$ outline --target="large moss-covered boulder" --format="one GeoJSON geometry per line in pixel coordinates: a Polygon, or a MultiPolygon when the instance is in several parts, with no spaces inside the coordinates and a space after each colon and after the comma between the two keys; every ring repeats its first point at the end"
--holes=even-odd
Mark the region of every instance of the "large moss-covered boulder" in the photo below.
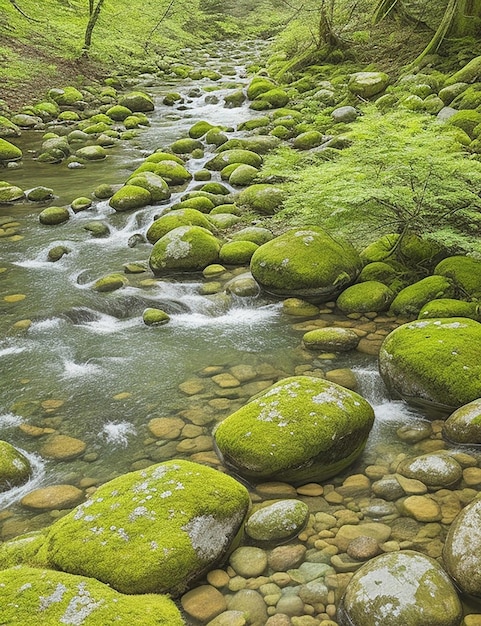
{"type": "Polygon", "coordinates": [[[70,216],[69,211],[67,207],[60,207],[52,206],[46,208],[40,212],[39,216],[39,220],[41,224],[48,225],[57,225],[65,222],[69,220],[70,216]]]}
{"type": "Polygon", "coordinates": [[[258,249],[258,245],[252,242],[246,241],[233,241],[224,244],[221,248],[219,254],[219,259],[221,263],[229,265],[248,265],[254,252],[258,249]]]}
{"type": "Polygon", "coordinates": [[[131,184],[126,184],[111,197],[109,201],[110,206],[118,212],[122,212],[131,210],[141,208],[147,205],[151,202],[151,195],[149,191],[143,187],[131,184]]]}
{"type": "Polygon", "coordinates": [[[222,151],[207,162],[205,166],[207,169],[212,170],[219,171],[223,169],[227,166],[235,163],[242,164],[247,164],[259,169],[262,164],[262,157],[258,154],[252,151],[238,148],[240,149],[231,149],[222,151]]]}
{"type": "Polygon", "coordinates": [[[29,461],[26,456],[9,443],[4,441],[0,441],[0,493],[9,489],[26,483],[30,477],[32,469],[29,461]]]}
{"type": "Polygon", "coordinates": [[[462,317],[470,318],[481,322],[481,306],[476,302],[468,302],[460,300],[448,298],[441,298],[429,302],[423,306],[418,315],[418,319],[435,318],[462,317]]]}
{"type": "Polygon", "coordinates": [[[0,138],[0,163],[5,163],[10,161],[14,161],[18,160],[22,158],[22,151],[16,146],[10,142],[4,139],[0,138]]]}
{"type": "Polygon", "coordinates": [[[401,290],[392,302],[390,310],[395,315],[407,317],[417,317],[423,306],[432,300],[439,298],[450,298],[455,294],[451,280],[443,276],[429,276],[401,290]]]}
{"type": "Polygon", "coordinates": [[[275,87],[258,95],[250,105],[252,109],[257,110],[278,109],[286,106],[289,101],[289,97],[286,91],[279,87],[275,87]]]}
{"type": "Polygon", "coordinates": [[[481,299],[481,259],[458,255],[449,257],[437,264],[434,270],[435,275],[443,276],[450,279],[458,290],[467,297],[481,299]]]}
{"type": "Polygon", "coordinates": [[[220,423],[214,435],[217,448],[226,464],[242,476],[254,481],[277,480],[300,484],[313,480],[321,481],[336,474],[353,462],[363,450],[374,419],[374,413],[368,402],[355,393],[328,381],[306,376],[285,378],[268,389],[220,423]]]}
{"type": "Polygon", "coordinates": [[[221,245],[218,239],[206,229],[199,226],[187,226],[178,227],[170,231],[159,239],[155,244],[150,254],[149,263],[154,274],[159,275],[166,271],[179,270],[201,271],[210,264],[217,262],[221,245]]]}
{"type": "Polygon", "coordinates": [[[282,204],[286,197],[286,192],[280,187],[272,184],[260,183],[251,185],[245,189],[240,193],[237,201],[240,206],[264,215],[273,215],[281,208],[282,204]]]}
{"type": "Polygon", "coordinates": [[[247,91],[247,97],[251,100],[253,100],[262,94],[268,92],[276,87],[275,83],[269,79],[263,76],[255,76],[252,80],[248,86],[247,91]]]}
{"type": "Polygon", "coordinates": [[[462,615],[462,607],[455,588],[446,573],[434,559],[417,552],[408,550],[383,554],[369,561],[356,571],[347,586],[338,611],[338,623],[343,626],[459,626],[462,615]]]}
{"type": "Polygon", "coordinates": [[[369,98],[380,93],[386,88],[389,83],[389,76],[383,72],[358,72],[351,75],[348,84],[348,89],[353,93],[363,98],[369,98]]]}
{"type": "Polygon", "coordinates": [[[250,241],[259,245],[266,243],[274,238],[273,233],[269,229],[257,226],[251,226],[242,229],[234,233],[230,238],[234,241],[250,241]]]}
{"type": "Polygon", "coordinates": [[[169,186],[182,185],[192,179],[192,175],[184,166],[172,159],[170,160],[160,160],[155,167],[155,173],[166,181],[169,186]]]}
{"type": "Polygon", "coordinates": [[[341,293],[336,302],[337,307],[343,312],[347,314],[357,312],[363,313],[368,312],[381,312],[387,310],[394,297],[394,293],[382,282],[372,280],[362,282],[349,287],[341,293]]]}
{"type": "Polygon", "coordinates": [[[73,574],[81,573],[110,585],[114,589],[127,594],[166,593],[177,596],[223,559],[240,531],[250,503],[246,488],[232,478],[209,467],[183,460],[173,460],[121,476],[99,487],[93,496],[50,527],[35,561],[42,560],[51,567],[73,574]]]}
{"type": "Polygon", "coordinates": [[[120,98],[118,104],[129,109],[130,111],[135,112],[149,112],[154,110],[154,103],[151,97],[147,94],[143,92],[139,91],[134,91],[126,94],[120,98]]]}
{"type": "Polygon", "coordinates": [[[450,415],[443,425],[443,437],[454,443],[458,444],[477,445],[481,444],[481,399],[476,399],[469,403],[460,407],[450,415]]]}
{"type": "Polygon", "coordinates": [[[416,267],[416,270],[420,266],[427,268],[433,267],[442,253],[442,249],[440,245],[435,242],[423,239],[415,234],[404,235],[401,240],[400,234],[388,234],[383,236],[368,246],[360,253],[362,258],[365,263],[384,261],[388,262],[397,261],[409,267],[416,267]]]}
{"type": "Polygon", "coordinates": [[[446,538],[443,553],[443,559],[446,570],[461,591],[472,596],[481,597],[481,526],[480,522],[481,514],[481,496],[478,496],[468,504],[457,516],[451,525],[446,538]]]}
{"type": "Polygon", "coordinates": [[[24,198],[25,194],[23,190],[19,187],[15,185],[11,185],[4,181],[0,181],[0,204],[7,204],[24,198]]]}
{"type": "Polygon", "coordinates": [[[127,184],[145,188],[150,194],[152,203],[161,202],[169,198],[170,198],[171,192],[168,185],[164,179],[155,173],[146,171],[128,179],[127,184]]]}
{"type": "Polygon", "coordinates": [[[121,594],[102,583],[91,578],[43,569],[36,569],[24,566],[8,569],[0,572],[0,585],[2,589],[2,602],[1,613],[4,623],[17,626],[56,626],[60,624],[68,624],[72,626],[107,626],[111,625],[128,626],[135,624],[146,626],[183,626],[184,622],[180,612],[172,600],[165,596],[157,594],[150,594],[139,597],[121,594]]]}
{"type": "Polygon", "coordinates": [[[83,100],[83,96],[81,92],[76,88],[71,86],[66,86],[68,87],[49,89],[48,95],[55,103],[61,106],[75,106],[78,102],[83,100]]]}
{"type": "Polygon", "coordinates": [[[335,239],[320,227],[313,226],[302,229],[293,229],[261,246],[254,254],[251,260],[251,272],[258,283],[270,294],[285,297],[292,296],[319,302],[333,299],[356,279],[362,264],[358,254],[350,244],[335,239]]]}
{"type": "Polygon", "coordinates": [[[147,231],[146,236],[149,242],[153,244],[166,234],[171,231],[181,226],[188,226],[192,225],[199,226],[208,230],[212,230],[212,225],[208,218],[202,213],[195,209],[186,208],[168,212],[153,222],[147,231]]]}
{"type": "Polygon", "coordinates": [[[450,411],[481,397],[481,363],[479,357],[479,347],[481,339],[481,323],[465,318],[436,319],[419,320],[400,326],[389,334],[382,344],[379,356],[379,367],[382,378],[390,390],[413,404],[431,404],[450,411]]]}
{"type": "Polygon", "coordinates": [[[194,150],[203,149],[203,145],[201,141],[189,137],[187,138],[182,138],[176,141],[171,144],[170,148],[174,154],[185,154],[192,153],[194,150]]]}
{"type": "Polygon", "coordinates": [[[107,155],[105,148],[99,145],[93,145],[89,146],[86,146],[76,151],[75,156],[80,159],[84,159],[88,161],[96,161],[106,159],[107,155]]]}

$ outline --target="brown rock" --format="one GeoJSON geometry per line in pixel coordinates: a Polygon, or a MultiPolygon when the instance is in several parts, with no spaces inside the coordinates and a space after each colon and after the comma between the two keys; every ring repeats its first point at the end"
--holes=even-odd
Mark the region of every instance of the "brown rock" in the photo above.
{"type": "Polygon", "coordinates": [[[180,601],[185,612],[192,617],[204,623],[211,620],[227,609],[226,601],[223,595],[214,587],[210,585],[201,585],[183,595],[180,601]]]}
{"type": "Polygon", "coordinates": [[[370,559],[380,554],[381,550],[378,542],[375,538],[363,535],[360,535],[349,543],[346,551],[349,557],[362,561],[370,559]]]}
{"type": "Polygon", "coordinates": [[[74,459],[82,455],[85,451],[86,447],[86,443],[78,439],[63,435],[53,435],[40,449],[40,454],[46,457],[64,461],[74,459]]]}
{"type": "Polygon", "coordinates": [[[56,485],[34,490],[23,497],[21,501],[22,506],[30,509],[39,510],[45,510],[68,509],[74,507],[82,500],[84,495],[81,490],[71,485],[56,485]]]}
{"type": "Polygon", "coordinates": [[[235,388],[240,386],[240,381],[230,373],[222,373],[212,377],[212,379],[217,385],[223,389],[235,388]]]}
{"type": "Polygon", "coordinates": [[[306,551],[306,547],[302,545],[284,545],[274,548],[268,555],[268,564],[271,569],[278,572],[285,572],[290,569],[296,569],[302,562],[306,551]]]}
{"type": "Polygon", "coordinates": [[[365,536],[375,538],[379,543],[383,543],[389,539],[391,534],[391,528],[385,524],[373,522],[356,525],[345,525],[340,528],[333,542],[338,547],[341,552],[345,552],[350,542],[354,539],[360,536],[365,536]]]}
{"type": "Polygon", "coordinates": [[[148,426],[149,431],[154,437],[162,439],[177,439],[185,425],[185,423],[182,419],[178,418],[160,417],[162,418],[154,418],[149,421],[148,426]]]}
{"type": "Polygon", "coordinates": [[[432,522],[441,520],[442,516],[440,507],[433,499],[427,496],[410,496],[401,504],[405,515],[411,517],[420,522],[432,522]]]}

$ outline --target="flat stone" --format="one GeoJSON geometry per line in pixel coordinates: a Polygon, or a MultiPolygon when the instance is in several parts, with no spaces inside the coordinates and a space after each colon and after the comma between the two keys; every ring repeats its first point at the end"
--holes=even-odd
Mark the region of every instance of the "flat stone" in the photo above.
{"type": "Polygon", "coordinates": [[[432,499],[426,496],[410,496],[403,502],[402,506],[404,513],[418,521],[423,522],[431,522],[440,521],[442,517],[439,505],[432,499]]]}
{"type": "Polygon", "coordinates": [[[78,439],[64,435],[53,435],[40,449],[40,454],[48,458],[52,458],[56,460],[61,460],[65,461],[74,459],[82,455],[86,449],[86,443],[78,439]]]}
{"type": "Polygon", "coordinates": [[[324,492],[323,486],[317,483],[309,483],[296,488],[298,494],[304,496],[313,497],[317,497],[321,496],[324,492]]]}
{"type": "Polygon", "coordinates": [[[224,389],[235,388],[240,386],[240,381],[235,377],[231,374],[227,373],[222,373],[212,377],[212,380],[220,387],[224,389]]]}
{"type": "Polygon", "coordinates": [[[481,484],[481,469],[476,467],[469,467],[463,470],[463,479],[467,487],[478,488],[481,484]]]}
{"type": "Polygon", "coordinates": [[[56,485],[34,490],[22,498],[21,503],[24,507],[35,510],[46,510],[69,509],[77,505],[84,498],[84,493],[79,489],[71,485],[56,485]]]}
{"type": "Polygon", "coordinates": [[[266,483],[261,483],[256,486],[256,490],[258,494],[262,497],[267,499],[296,497],[297,492],[295,488],[287,483],[279,482],[264,482],[266,483]]]}
{"type": "Polygon", "coordinates": [[[210,585],[201,585],[181,596],[181,603],[185,612],[192,617],[204,623],[211,620],[221,613],[226,610],[227,606],[224,596],[214,587],[210,585]]]}
{"type": "Polygon", "coordinates": [[[346,551],[348,556],[354,559],[362,561],[371,559],[381,553],[381,549],[379,543],[375,538],[363,535],[360,535],[349,543],[346,551]]]}
{"type": "Polygon", "coordinates": [[[250,365],[240,364],[230,368],[230,372],[236,379],[242,383],[255,379],[257,375],[256,369],[250,365]]]}
{"type": "Polygon", "coordinates": [[[181,432],[185,425],[185,422],[179,418],[161,417],[151,419],[148,424],[148,429],[153,436],[160,439],[167,439],[171,440],[176,439],[180,436],[181,432]]]}
{"type": "Polygon", "coordinates": [[[419,480],[415,479],[406,478],[400,474],[394,474],[395,477],[399,483],[404,492],[408,495],[421,495],[426,494],[428,490],[425,484],[419,480]]]}
{"type": "Polygon", "coordinates": [[[209,626],[246,626],[248,622],[247,623],[246,614],[242,611],[234,611],[230,610],[224,612],[217,616],[206,625],[209,626]]]}
{"type": "Polygon", "coordinates": [[[260,548],[249,546],[244,546],[235,550],[231,555],[229,561],[230,565],[237,574],[246,578],[261,576],[267,567],[268,560],[266,552],[260,548]]]}
{"type": "Polygon", "coordinates": [[[270,568],[278,572],[286,572],[287,570],[297,568],[303,560],[306,552],[306,547],[302,545],[281,545],[283,546],[278,546],[271,551],[268,556],[268,563],[270,568]]]}
{"type": "Polygon", "coordinates": [[[190,379],[180,384],[179,385],[179,389],[187,395],[194,395],[200,393],[205,389],[205,385],[201,380],[197,379],[190,379]]]}
{"type": "Polygon", "coordinates": [[[360,536],[365,536],[375,538],[379,543],[383,543],[389,539],[391,535],[391,527],[385,524],[372,522],[356,525],[346,524],[340,528],[333,542],[338,547],[341,552],[346,552],[348,546],[350,542],[360,536]]]}

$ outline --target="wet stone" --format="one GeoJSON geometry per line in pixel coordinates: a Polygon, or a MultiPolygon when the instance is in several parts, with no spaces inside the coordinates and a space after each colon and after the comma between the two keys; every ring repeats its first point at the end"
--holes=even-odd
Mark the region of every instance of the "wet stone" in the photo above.
{"type": "Polygon", "coordinates": [[[84,495],[81,490],[71,485],[56,485],[34,490],[22,498],[21,503],[25,508],[36,510],[44,510],[69,509],[77,505],[82,500],[84,495]]]}
{"type": "Polygon", "coordinates": [[[381,550],[379,543],[374,537],[360,535],[351,541],[348,545],[346,551],[347,555],[353,559],[361,561],[368,560],[380,554],[381,550]]]}
{"type": "Polygon", "coordinates": [[[304,558],[306,551],[305,545],[286,545],[284,546],[278,546],[271,551],[268,556],[268,564],[271,569],[279,572],[283,572],[298,567],[304,558]]]}
{"type": "Polygon", "coordinates": [[[268,617],[265,603],[261,594],[254,590],[242,589],[231,596],[227,598],[228,610],[241,611],[249,615],[249,626],[265,626],[268,617]]]}
{"type": "Polygon", "coordinates": [[[54,435],[40,448],[40,452],[43,456],[57,460],[66,461],[74,459],[82,455],[86,449],[86,443],[78,439],[64,435],[54,435]]]}
{"type": "Polygon", "coordinates": [[[195,619],[205,622],[211,620],[224,611],[227,607],[224,596],[216,589],[212,586],[208,585],[201,585],[183,595],[181,599],[181,603],[182,607],[186,613],[195,619]]]}
{"type": "Polygon", "coordinates": [[[155,437],[161,439],[176,439],[180,436],[181,432],[185,425],[185,422],[179,418],[174,418],[163,417],[159,418],[154,418],[149,421],[148,428],[151,434],[155,437]]]}
{"type": "Polygon", "coordinates": [[[237,574],[246,578],[259,576],[266,570],[267,564],[267,555],[265,551],[260,548],[248,546],[244,546],[237,549],[231,554],[229,562],[231,566],[237,574]]]}

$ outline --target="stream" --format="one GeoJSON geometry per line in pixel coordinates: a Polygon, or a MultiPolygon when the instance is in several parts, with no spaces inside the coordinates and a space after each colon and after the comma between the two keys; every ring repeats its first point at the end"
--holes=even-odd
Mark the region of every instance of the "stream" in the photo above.
{"type": "MultiPolygon", "coordinates": [[[[201,274],[164,277],[154,280],[150,272],[129,276],[129,285],[113,293],[97,293],[90,288],[95,280],[111,272],[123,272],[124,264],[148,259],[151,244],[128,245],[134,234],[144,235],[155,216],[200,184],[193,179],[162,205],[148,206],[134,212],[116,213],[106,201],[96,200],[92,208],[73,215],[67,223],[54,227],[40,226],[37,215],[43,207],[28,202],[0,207],[2,223],[13,221],[16,236],[0,240],[2,255],[0,265],[0,437],[24,451],[35,467],[28,484],[0,494],[0,536],[2,540],[49,525],[64,512],[29,511],[18,502],[33,489],[58,484],[71,484],[86,490],[128,471],[172,458],[183,458],[220,466],[211,444],[213,426],[249,400],[256,393],[282,377],[300,373],[351,368],[358,381],[358,390],[374,407],[377,419],[364,453],[353,468],[330,481],[338,485],[349,475],[379,462],[380,456],[388,466],[399,454],[413,454],[411,445],[395,436],[400,426],[423,430],[428,422],[421,413],[389,398],[377,372],[376,358],[365,353],[310,355],[300,346],[304,326],[284,313],[281,302],[265,296],[225,299],[202,294],[206,281],[201,274]],[[54,431],[85,442],[85,453],[73,459],[52,458],[42,453],[45,435],[54,431]],[[186,424],[176,435],[154,438],[148,426],[152,418],[181,418],[186,424]],[[248,373],[239,388],[217,388],[210,376],[242,365],[248,373]],[[149,328],[142,322],[142,311],[151,305],[167,311],[171,322],[159,328],[149,328]],[[95,240],[82,226],[98,218],[109,223],[110,236],[95,240]],[[71,252],[55,263],[47,261],[48,250],[57,245],[65,245],[71,252]]],[[[88,163],[84,169],[68,169],[66,164],[53,165],[37,163],[33,153],[41,146],[43,131],[24,131],[16,142],[25,154],[23,167],[2,170],[1,178],[26,190],[40,184],[54,189],[56,206],[66,205],[79,196],[89,196],[100,183],[121,184],[146,156],[184,136],[196,121],[202,120],[236,129],[241,122],[260,115],[247,107],[225,108],[222,103],[230,83],[247,84],[245,64],[257,59],[264,46],[259,43],[239,52],[225,43],[200,60],[203,67],[219,68],[229,58],[236,73],[219,81],[180,79],[162,83],[154,77],[139,77],[138,87],[147,89],[155,98],[155,110],[149,117],[151,124],[134,139],[116,144],[105,161],[88,163]],[[184,107],[163,105],[164,95],[177,90],[185,97],[184,107]]],[[[213,155],[209,148],[201,159],[190,158],[185,165],[194,174],[213,155]]],[[[325,309],[326,319],[347,320],[325,309]]],[[[228,137],[244,136],[242,132],[232,130],[228,137]]],[[[216,171],[211,179],[221,181],[216,171]]],[[[247,268],[229,272],[233,276],[247,268]]]]}

